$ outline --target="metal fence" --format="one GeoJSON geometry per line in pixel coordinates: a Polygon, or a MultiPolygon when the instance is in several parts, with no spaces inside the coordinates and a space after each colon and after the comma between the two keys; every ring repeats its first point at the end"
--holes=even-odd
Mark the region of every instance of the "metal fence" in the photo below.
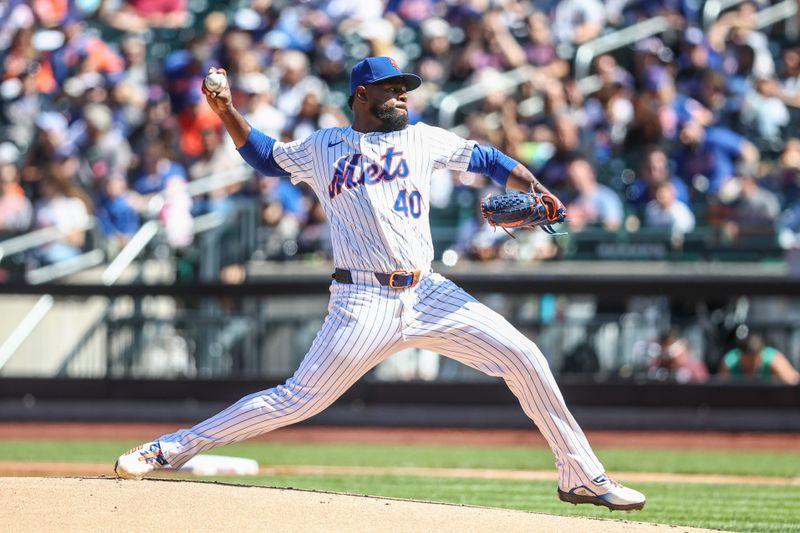
{"type": "MultiPolygon", "coordinates": [[[[327,297],[323,294],[299,296],[193,296],[190,291],[179,296],[112,296],[108,313],[87,332],[61,364],[61,377],[235,378],[284,378],[291,375],[310,346],[325,317],[327,297]]],[[[725,351],[732,346],[734,331],[743,323],[766,334],[767,339],[785,353],[795,365],[800,365],[800,300],[793,296],[731,297],[712,305],[705,298],[694,301],[658,296],[631,296],[612,303],[591,295],[522,294],[518,291],[476,293],[480,299],[506,317],[542,349],[555,373],[585,373],[600,378],[632,378],[645,374],[651,345],[661,332],[672,326],[678,326],[694,352],[714,371],[725,351]]],[[[370,373],[366,379],[385,381],[423,380],[457,382],[483,381],[489,378],[458,363],[423,350],[407,350],[392,357],[370,373]]]]}

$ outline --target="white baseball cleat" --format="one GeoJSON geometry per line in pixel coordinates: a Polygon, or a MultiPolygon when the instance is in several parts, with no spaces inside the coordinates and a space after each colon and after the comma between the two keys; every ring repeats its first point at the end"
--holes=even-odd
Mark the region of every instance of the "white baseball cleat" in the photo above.
{"type": "Polygon", "coordinates": [[[145,443],[128,451],[119,457],[115,464],[114,470],[118,477],[133,480],[140,480],[146,475],[155,470],[168,465],[167,461],[164,457],[159,443],[156,441],[145,443]]]}
{"type": "Polygon", "coordinates": [[[594,479],[589,486],[583,485],[573,488],[566,492],[558,489],[559,499],[568,503],[579,504],[584,503],[607,507],[611,510],[623,510],[627,511],[643,509],[647,499],[643,494],[633,489],[624,486],[612,480],[604,474],[594,479]]]}

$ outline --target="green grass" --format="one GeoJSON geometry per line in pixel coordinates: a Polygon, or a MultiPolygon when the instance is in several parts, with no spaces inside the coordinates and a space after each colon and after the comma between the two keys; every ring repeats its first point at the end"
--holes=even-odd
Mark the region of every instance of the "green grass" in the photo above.
{"type": "MultiPolygon", "coordinates": [[[[556,500],[554,483],[505,480],[449,479],[376,475],[332,476],[291,476],[224,478],[228,482],[365,494],[517,509],[563,515],[603,517],[747,532],[781,532],[800,531],[800,486],[695,485],[691,484],[638,483],[634,486],[648,495],[648,504],[644,511],[630,514],[612,513],[597,507],[568,505],[556,500]]],[[[405,446],[243,443],[219,449],[213,453],[254,458],[262,465],[407,466],[431,467],[513,469],[554,469],[552,455],[548,449],[515,447],[405,446]]],[[[627,471],[774,476],[800,476],[800,454],[767,452],[665,450],[598,449],[598,454],[610,472],[627,471]]],[[[0,461],[44,461],[105,462],[111,465],[118,454],[139,443],[128,441],[9,441],[0,441],[0,461]]]]}
{"type": "Polygon", "coordinates": [[[741,532],[797,532],[800,516],[797,504],[800,499],[800,487],[762,488],[737,486],[645,483],[635,485],[649,497],[644,511],[628,513],[610,512],[604,508],[592,506],[574,506],[558,501],[553,483],[500,480],[439,479],[395,476],[281,476],[267,478],[231,478],[230,481],[252,484],[341,492],[514,509],[558,515],[609,518],[717,529],[741,532]]]}
{"type": "MultiPolygon", "coordinates": [[[[253,458],[263,465],[413,466],[424,467],[511,469],[554,469],[554,459],[549,449],[517,447],[488,447],[355,445],[243,443],[220,448],[215,453],[253,458]]],[[[619,471],[774,476],[800,476],[800,454],[794,453],[727,451],[603,449],[598,447],[597,452],[609,472],[619,471]]],[[[8,440],[0,442],[0,460],[88,462],[113,462],[120,453],[140,443],[133,441],[85,441],[8,440]]]]}

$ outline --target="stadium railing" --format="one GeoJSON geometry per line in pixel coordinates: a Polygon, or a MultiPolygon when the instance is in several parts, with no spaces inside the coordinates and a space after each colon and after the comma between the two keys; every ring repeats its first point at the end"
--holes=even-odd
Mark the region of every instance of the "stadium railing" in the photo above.
{"type": "Polygon", "coordinates": [[[702,19],[703,28],[708,29],[719,17],[725,10],[745,2],[747,0],[707,0],[703,6],[702,19]]]}
{"type": "MultiPolygon", "coordinates": [[[[652,340],[666,327],[677,324],[705,341],[697,343],[699,353],[710,363],[718,362],[729,341],[719,335],[727,335],[742,322],[769,333],[796,365],[800,362],[800,328],[791,310],[800,297],[799,289],[782,267],[746,264],[706,265],[689,263],[662,267],[628,264],[622,273],[618,264],[544,265],[536,269],[507,269],[500,273],[487,268],[445,271],[455,281],[499,311],[550,354],[550,364],[557,370],[565,364],[564,357],[586,341],[594,347],[601,366],[597,376],[632,376],[644,365],[642,344],[652,340]],[[559,296],[559,314],[548,313],[546,301],[555,302],[554,295],[559,296]]],[[[120,377],[143,376],[166,378],[232,378],[275,377],[289,374],[304,355],[324,317],[330,274],[328,269],[295,265],[273,266],[240,285],[209,283],[99,286],[77,285],[4,288],[17,292],[43,290],[58,296],[105,296],[116,311],[97,322],[62,363],[60,375],[72,377],[120,377]]],[[[482,376],[441,359],[435,379],[462,381],[481,380],[482,376]]],[[[421,354],[405,354],[404,364],[415,366],[421,354]]]]}
{"type": "Polygon", "coordinates": [[[592,62],[597,55],[618,49],[646,38],[663,33],[673,27],[668,18],[661,16],[657,16],[643,21],[628,27],[599,37],[581,45],[576,51],[574,61],[575,77],[578,82],[589,76],[592,62]]]}
{"type": "MultiPolygon", "coordinates": [[[[161,221],[155,218],[167,199],[162,195],[155,195],[150,201],[146,215],[150,220],[144,223],[114,259],[105,268],[100,276],[103,286],[113,286],[123,274],[146,249],[162,230],[161,221]]],[[[51,294],[41,294],[37,301],[0,345],[0,372],[23,344],[36,330],[56,303],[51,294]]],[[[27,272],[26,281],[32,285],[43,284],[72,275],[102,264],[106,255],[99,249],[100,237],[96,232],[91,240],[95,248],[78,257],[27,272]]],[[[0,242],[0,258],[28,252],[42,245],[62,238],[63,234],[54,228],[45,228],[0,242]]],[[[187,192],[194,197],[204,195],[219,188],[247,181],[253,173],[243,165],[187,184],[187,192]]],[[[221,226],[226,221],[218,214],[211,213],[194,218],[195,233],[199,234],[221,226]]],[[[84,225],[70,230],[97,229],[97,220],[93,218],[84,225]]],[[[141,267],[135,276],[141,275],[141,267]]]]}

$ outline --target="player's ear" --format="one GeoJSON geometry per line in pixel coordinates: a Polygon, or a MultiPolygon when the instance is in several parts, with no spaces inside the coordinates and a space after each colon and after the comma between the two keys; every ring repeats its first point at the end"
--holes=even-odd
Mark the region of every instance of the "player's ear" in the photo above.
{"type": "Polygon", "coordinates": [[[355,93],[356,99],[362,102],[366,102],[367,100],[367,90],[365,86],[358,86],[355,93]]]}

